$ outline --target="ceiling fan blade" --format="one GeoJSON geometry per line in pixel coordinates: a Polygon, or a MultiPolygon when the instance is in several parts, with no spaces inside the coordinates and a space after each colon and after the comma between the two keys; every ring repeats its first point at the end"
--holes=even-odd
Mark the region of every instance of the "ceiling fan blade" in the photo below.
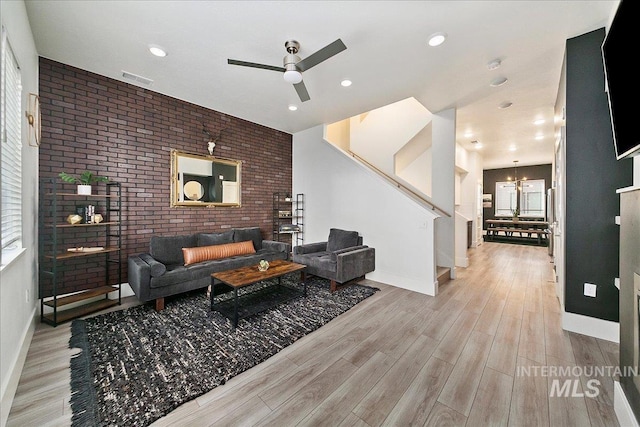
{"type": "Polygon", "coordinates": [[[228,59],[228,64],[231,65],[236,65],[249,67],[269,70],[283,72],[285,71],[285,68],[283,67],[274,66],[256,63],[236,60],[230,59],[228,59]]]}
{"type": "Polygon", "coordinates": [[[347,49],[341,39],[337,39],[337,40],[333,42],[321,49],[295,64],[300,71],[305,71],[339,53],[347,49]]]}
{"type": "Polygon", "coordinates": [[[305,85],[303,81],[300,81],[302,82],[293,85],[301,101],[305,102],[311,99],[305,85]]]}

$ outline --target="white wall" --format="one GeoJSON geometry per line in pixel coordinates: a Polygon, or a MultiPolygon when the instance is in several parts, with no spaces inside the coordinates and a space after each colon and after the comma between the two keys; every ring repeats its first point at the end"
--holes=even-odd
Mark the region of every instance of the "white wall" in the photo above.
{"type": "Polygon", "coordinates": [[[455,243],[454,232],[455,228],[454,221],[455,169],[455,137],[456,113],[454,109],[450,109],[434,114],[432,118],[433,136],[432,152],[433,168],[432,198],[435,204],[449,213],[452,217],[441,217],[436,220],[436,246],[437,250],[436,257],[438,266],[451,267],[451,275],[455,278],[455,243]]]}
{"type": "Polygon", "coordinates": [[[431,197],[432,193],[432,177],[431,173],[432,167],[432,158],[431,147],[423,152],[410,163],[398,172],[397,176],[401,178],[408,183],[427,196],[431,197]]]}
{"type": "Polygon", "coordinates": [[[367,278],[422,293],[434,295],[435,291],[434,251],[434,214],[400,192],[385,180],[363,166],[323,139],[324,126],[318,126],[293,135],[293,192],[305,194],[305,243],[327,240],[330,228],[339,228],[358,231],[363,237],[364,243],[376,249],[376,270],[368,274],[367,278]]]}
{"type": "Polygon", "coordinates": [[[395,154],[425,127],[431,121],[431,113],[421,104],[413,98],[408,98],[403,100],[371,111],[364,115],[355,116],[350,119],[350,149],[355,153],[384,172],[391,176],[395,175],[394,159],[395,154]]]}
{"type": "Polygon", "coordinates": [[[477,246],[478,235],[475,231],[479,221],[477,213],[479,212],[478,199],[477,194],[478,184],[482,182],[482,171],[481,158],[476,152],[468,151],[458,144],[456,144],[455,163],[456,168],[455,177],[456,179],[455,184],[456,188],[455,195],[456,214],[455,225],[455,265],[459,267],[467,267],[469,263],[467,252],[469,228],[468,221],[471,221],[471,247],[477,246]]]}
{"type": "MultiPolygon", "coordinates": [[[[23,180],[22,184],[23,204],[23,245],[25,250],[19,257],[0,269],[0,376],[1,380],[0,399],[1,408],[0,425],[5,425],[35,325],[34,320],[37,303],[37,206],[38,148],[29,146],[26,120],[23,113],[22,138],[23,142],[22,159],[23,180]]],[[[0,1],[0,19],[7,32],[14,53],[21,69],[23,93],[22,102],[22,111],[27,111],[28,93],[38,93],[38,57],[28,20],[24,2],[20,1],[0,1]]]]}
{"type": "Polygon", "coordinates": [[[478,185],[482,185],[483,178],[482,171],[482,157],[476,152],[472,151],[468,151],[459,145],[456,145],[456,166],[457,170],[456,174],[463,169],[465,173],[459,173],[460,178],[459,189],[455,192],[459,194],[459,201],[456,201],[456,211],[462,215],[472,220],[472,247],[477,246],[478,241],[478,237],[475,231],[479,223],[478,212],[483,212],[479,205],[477,194],[478,185]]]}

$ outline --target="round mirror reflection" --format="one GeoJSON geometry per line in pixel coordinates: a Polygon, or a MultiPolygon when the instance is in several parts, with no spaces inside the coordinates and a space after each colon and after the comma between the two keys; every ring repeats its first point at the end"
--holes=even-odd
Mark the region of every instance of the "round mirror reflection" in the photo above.
{"type": "Polygon", "coordinates": [[[189,181],[183,185],[183,190],[185,198],[194,201],[200,200],[204,195],[204,188],[200,182],[194,181],[189,181]]]}

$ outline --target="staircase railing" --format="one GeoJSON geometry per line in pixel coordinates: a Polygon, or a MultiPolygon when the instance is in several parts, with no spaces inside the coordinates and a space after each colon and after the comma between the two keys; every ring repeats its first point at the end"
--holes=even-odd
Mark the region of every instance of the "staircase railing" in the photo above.
{"type": "Polygon", "coordinates": [[[399,189],[420,202],[429,206],[433,210],[442,216],[451,217],[452,215],[442,208],[438,206],[424,196],[398,181],[363,158],[351,151],[346,151],[346,153],[350,155],[355,159],[365,165],[399,189]]]}

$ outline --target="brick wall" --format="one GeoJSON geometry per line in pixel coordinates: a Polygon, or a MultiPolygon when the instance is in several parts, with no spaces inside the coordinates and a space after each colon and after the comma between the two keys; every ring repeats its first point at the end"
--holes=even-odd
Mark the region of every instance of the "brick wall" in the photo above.
{"type": "MultiPolygon", "coordinates": [[[[40,58],[39,86],[42,115],[42,139],[39,156],[40,177],[54,177],[61,171],[77,174],[87,169],[123,184],[123,281],[127,281],[126,260],[129,255],[148,251],[150,236],[155,235],[172,235],[199,232],[213,232],[235,227],[260,226],[264,238],[271,239],[272,195],[274,191],[291,191],[292,173],[292,135],[257,124],[47,59],[40,58]],[[202,131],[203,123],[212,134],[225,130],[215,149],[214,155],[242,161],[242,206],[206,208],[190,207],[170,208],[170,150],[175,149],[207,155],[207,137],[202,131]]],[[[64,284],[59,294],[104,285],[104,272],[91,256],[65,263],[64,284]]],[[[104,184],[97,184],[96,192],[105,192],[104,184]]],[[[75,191],[75,185],[65,184],[67,192],[75,191]]]]}

